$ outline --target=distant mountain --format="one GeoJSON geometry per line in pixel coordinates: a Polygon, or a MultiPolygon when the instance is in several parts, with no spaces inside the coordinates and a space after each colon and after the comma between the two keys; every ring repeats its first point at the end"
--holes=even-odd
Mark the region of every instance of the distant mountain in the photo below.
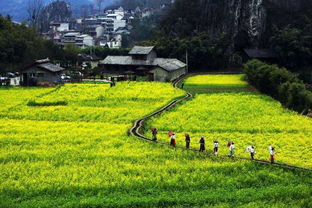
{"type": "MultiPolygon", "coordinates": [[[[0,0],[0,13],[4,16],[9,15],[13,16],[13,20],[18,21],[22,21],[27,19],[27,14],[26,7],[28,0],[0,0]]],[[[67,0],[65,1],[71,4],[74,15],[79,15],[81,5],[85,5],[92,4],[94,0],[67,0]]],[[[117,0],[105,0],[102,6],[103,8],[112,4],[113,3],[119,1],[117,0]]],[[[47,3],[51,2],[51,0],[45,0],[46,4],[47,3]]]]}

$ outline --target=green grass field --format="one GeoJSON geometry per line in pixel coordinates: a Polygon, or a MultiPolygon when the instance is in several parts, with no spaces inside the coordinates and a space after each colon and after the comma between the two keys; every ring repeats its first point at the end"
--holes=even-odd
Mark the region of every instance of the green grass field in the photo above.
{"type": "Polygon", "coordinates": [[[210,207],[311,207],[311,172],[285,169],[244,161],[208,157],[203,155],[142,141],[126,135],[133,121],[158,109],[173,99],[185,95],[183,91],[175,89],[169,84],[141,82],[123,82],[112,88],[102,84],[70,84],[56,88],[28,88],[0,89],[0,193],[0,207],[120,207],[210,207]]]}

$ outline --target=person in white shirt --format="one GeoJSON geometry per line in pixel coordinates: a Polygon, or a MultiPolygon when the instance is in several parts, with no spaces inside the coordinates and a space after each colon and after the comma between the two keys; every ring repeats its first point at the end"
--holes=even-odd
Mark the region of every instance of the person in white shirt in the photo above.
{"type": "Polygon", "coordinates": [[[170,138],[171,139],[170,144],[171,146],[176,147],[176,137],[174,133],[173,133],[170,138]]]}
{"type": "Polygon", "coordinates": [[[252,160],[254,160],[254,157],[256,152],[254,147],[253,145],[250,149],[250,155],[252,160]]]}
{"type": "Polygon", "coordinates": [[[229,157],[234,157],[234,148],[235,150],[234,142],[232,142],[229,149],[229,157]]]}
{"type": "Polygon", "coordinates": [[[216,155],[218,155],[218,150],[219,144],[217,140],[215,140],[214,143],[214,155],[218,156],[216,155]]]}
{"type": "Polygon", "coordinates": [[[274,158],[275,154],[275,148],[271,146],[269,146],[270,158],[270,162],[273,163],[275,162],[275,156],[274,158]]]}

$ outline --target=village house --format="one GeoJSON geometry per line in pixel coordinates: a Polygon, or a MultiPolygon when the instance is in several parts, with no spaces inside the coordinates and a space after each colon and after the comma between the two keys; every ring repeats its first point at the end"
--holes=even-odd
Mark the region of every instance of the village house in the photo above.
{"type": "Polygon", "coordinates": [[[93,55],[87,55],[89,54],[80,53],[82,54],[78,54],[77,57],[78,61],[77,65],[81,66],[85,68],[89,65],[91,68],[92,69],[96,68],[97,67],[98,67],[99,62],[101,59],[95,55],[91,54],[93,55]]]}
{"type": "Polygon", "coordinates": [[[127,76],[131,77],[136,76],[143,76],[148,77],[149,80],[154,81],[159,81],[163,82],[172,81],[187,73],[186,72],[186,64],[176,59],[158,58],[153,46],[149,47],[136,46],[130,51],[128,56],[108,56],[102,61],[100,65],[104,70],[104,74],[111,74],[127,76]]]}
{"type": "Polygon", "coordinates": [[[37,60],[32,64],[28,66],[21,70],[21,79],[22,85],[27,86],[48,85],[54,85],[61,82],[61,75],[65,69],[57,65],[52,64],[49,59],[45,59],[41,60],[37,60]]]}
{"type": "Polygon", "coordinates": [[[272,50],[268,49],[244,49],[243,60],[245,62],[251,59],[258,59],[265,62],[270,63],[275,63],[276,61],[277,56],[272,50]]]}

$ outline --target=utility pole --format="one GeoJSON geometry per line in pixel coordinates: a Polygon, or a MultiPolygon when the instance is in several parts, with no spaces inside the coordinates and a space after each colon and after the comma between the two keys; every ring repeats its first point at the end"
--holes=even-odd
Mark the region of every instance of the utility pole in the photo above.
{"type": "Polygon", "coordinates": [[[188,52],[186,49],[186,73],[187,75],[189,70],[188,57],[188,52]]]}

